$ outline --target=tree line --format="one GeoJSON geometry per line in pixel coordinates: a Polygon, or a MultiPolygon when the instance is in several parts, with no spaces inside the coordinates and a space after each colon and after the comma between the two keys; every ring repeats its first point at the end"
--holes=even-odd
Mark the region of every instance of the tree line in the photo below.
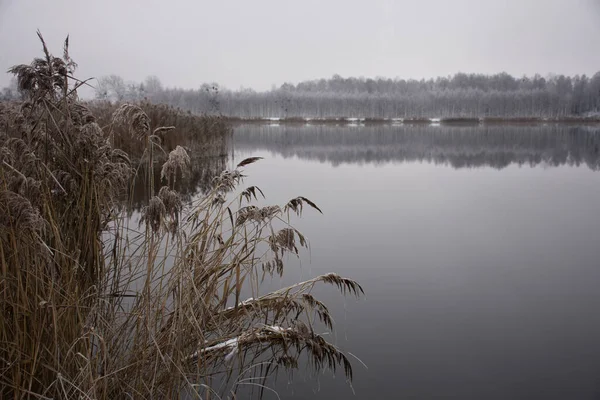
{"type": "MultiPolygon", "coordinates": [[[[537,75],[518,78],[505,73],[491,75],[458,73],[453,76],[424,80],[414,80],[379,78],[371,79],[335,76],[328,79],[305,81],[295,84],[287,83],[267,91],[257,91],[250,89],[229,90],[214,83],[204,83],[196,89],[168,88],[155,76],[148,77],[142,82],[127,82],[117,75],[106,76],[98,79],[95,89],[95,98],[113,101],[137,101],[145,99],[155,103],[164,103],[194,113],[218,114],[242,118],[327,118],[350,117],[367,118],[472,117],[547,117],[586,116],[600,112],[600,71],[591,77],[584,75],[569,76],[555,75],[544,77],[537,75]]],[[[5,88],[0,97],[6,98],[17,94],[16,88],[5,88]]]]}

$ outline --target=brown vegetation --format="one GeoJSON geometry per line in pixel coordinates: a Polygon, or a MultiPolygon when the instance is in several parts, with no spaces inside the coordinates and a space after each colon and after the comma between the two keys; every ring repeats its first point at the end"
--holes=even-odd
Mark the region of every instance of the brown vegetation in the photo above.
{"type": "Polygon", "coordinates": [[[303,124],[307,122],[305,118],[297,117],[288,117],[282,119],[281,122],[293,124],[303,124]]]}
{"type": "Polygon", "coordinates": [[[441,125],[442,124],[464,125],[475,125],[479,124],[480,120],[477,118],[455,117],[457,118],[444,118],[440,120],[441,125]]]}
{"type": "MultiPolygon", "coordinates": [[[[261,386],[277,369],[295,369],[302,353],[316,370],[342,368],[349,379],[353,376],[350,363],[344,354],[312,329],[317,323],[332,329],[332,319],[326,306],[311,295],[311,288],[319,282],[335,286],[344,294],[360,295],[362,288],[355,282],[331,273],[270,293],[260,293],[260,282],[265,276],[283,273],[285,254],[299,255],[299,248],[308,246],[305,237],[290,225],[290,219],[307,207],[320,211],[314,203],[300,196],[282,206],[258,207],[250,203],[263,193],[255,186],[236,193],[243,180],[243,170],[258,159],[249,159],[213,179],[205,194],[187,205],[174,187],[179,176],[188,173],[193,160],[184,148],[161,137],[176,132],[178,122],[183,124],[179,136],[195,130],[197,120],[152,105],[87,105],[78,101],[76,89],[83,83],[72,76],[76,65],[69,57],[67,40],[62,58],[52,57],[41,37],[45,57],[11,68],[26,99],[25,103],[0,105],[0,299],[3,316],[0,320],[0,398],[126,399],[135,398],[178,398],[183,391],[199,399],[215,394],[232,398],[244,382],[234,371],[259,374],[261,386]],[[149,198],[141,210],[140,229],[126,215],[121,196],[140,179],[140,172],[120,146],[134,152],[147,169],[149,198]],[[154,165],[158,154],[166,154],[160,176],[161,189],[155,190],[154,165]],[[247,291],[252,297],[244,301],[241,296],[247,291]],[[213,385],[218,377],[224,385],[213,385]]],[[[213,125],[198,130],[221,140],[213,125]]]]}
{"type": "Polygon", "coordinates": [[[366,124],[387,124],[391,122],[393,122],[393,120],[386,119],[382,118],[365,118],[363,122],[366,124]]]}
{"type": "Polygon", "coordinates": [[[537,124],[545,122],[542,118],[526,117],[516,117],[512,118],[492,117],[486,117],[482,119],[482,123],[487,124],[508,124],[506,123],[513,124],[537,124]]]}
{"type": "Polygon", "coordinates": [[[401,121],[405,124],[430,124],[431,122],[431,120],[427,118],[405,118],[401,121]]]}
{"type": "MultiPolygon", "coordinates": [[[[152,133],[158,143],[167,153],[175,149],[176,145],[194,146],[194,151],[209,155],[226,155],[228,148],[227,142],[231,135],[231,129],[224,117],[212,115],[196,115],[162,104],[155,104],[145,101],[137,105],[147,116],[154,125],[162,128],[152,133]]],[[[123,150],[134,156],[141,156],[144,146],[143,141],[131,141],[127,124],[115,124],[113,117],[120,105],[104,101],[93,101],[84,104],[89,108],[104,131],[108,132],[113,140],[113,146],[123,150]]]]}

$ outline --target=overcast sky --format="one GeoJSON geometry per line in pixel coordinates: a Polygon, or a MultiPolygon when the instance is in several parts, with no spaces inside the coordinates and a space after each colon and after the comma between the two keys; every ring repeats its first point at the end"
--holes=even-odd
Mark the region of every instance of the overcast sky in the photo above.
{"type": "MultiPolygon", "coordinates": [[[[493,73],[505,71],[517,76],[536,73],[593,74],[600,69],[600,0],[509,0],[499,1],[477,0],[310,0],[288,1],[284,0],[140,1],[0,0],[0,69],[4,71],[14,64],[27,63],[40,54],[41,47],[35,33],[36,29],[41,30],[54,54],[60,54],[65,35],[70,35],[72,57],[80,64],[79,77],[95,77],[115,73],[127,80],[142,80],[149,75],[157,75],[166,86],[197,88],[201,83],[214,81],[228,88],[250,87],[260,90],[269,89],[271,85],[332,76],[337,73],[343,76],[425,78],[464,72],[493,73]]],[[[0,87],[10,82],[8,74],[0,74],[0,87]]]]}

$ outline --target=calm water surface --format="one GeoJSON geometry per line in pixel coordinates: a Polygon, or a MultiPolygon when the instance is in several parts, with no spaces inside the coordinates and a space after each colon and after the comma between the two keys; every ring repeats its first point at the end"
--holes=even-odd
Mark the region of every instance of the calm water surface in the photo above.
{"type": "Polygon", "coordinates": [[[282,204],[299,194],[308,197],[322,208],[324,215],[309,211],[295,225],[311,240],[311,251],[305,253],[301,263],[289,262],[285,278],[269,284],[278,286],[332,271],[359,281],[368,295],[361,299],[345,299],[332,288],[322,287],[315,293],[333,308],[337,331],[330,339],[365,362],[367,369],[356,361],[353,391],[339,372],[335,378],[329,372],[316,377],[302,371],[296,374],[293,385],[280,380],[276,385],[281,398],[302,399],[600,399],[600,187],[599,158],[600,130],[575,127],[334,127],[240,126],[234,132],[235,163],[248,156],[262,156],[266,159],[247,167],[247,185],[256,184],[266,193],[268,202],[282,204]]]}

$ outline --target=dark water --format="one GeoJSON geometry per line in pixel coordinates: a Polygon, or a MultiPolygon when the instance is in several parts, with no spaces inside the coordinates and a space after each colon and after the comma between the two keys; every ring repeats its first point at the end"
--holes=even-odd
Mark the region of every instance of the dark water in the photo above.
{"type": "Polygon", "coordinates": [[[311,251],[304,254],[302,263],[289,263],[285,278],[269,283],[275,287],[331,271],[360,281],[368,295],[361,300],[345,299],[330,287],[321,287],[314,294],[333,308],[337,332],[331,338],[339,347],[359,357],[368,368],[355,361],[355,377],[352,390],[342,375],[297,373],[292,385],[280,380],[276,386],[281,398],[304,399],[600,399],[600,183],[599,160],[600,132],[590,128],[558,127],[331,127],[239,126],[234,133],[235,162],[249,156],[262,156],[266,159],[246,167],[246,185],[258,184],[271,203],[282,204],[299,194],[314,200],[323,210],[324,216],[310,211],[295,225],[311,240],[311,251]]]}

